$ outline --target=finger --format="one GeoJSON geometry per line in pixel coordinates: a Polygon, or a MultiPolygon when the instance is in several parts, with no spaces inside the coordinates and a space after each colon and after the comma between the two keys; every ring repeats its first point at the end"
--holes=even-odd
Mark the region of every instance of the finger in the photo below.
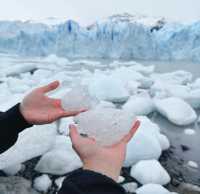
{"type": "Polygon", "coordinates": [[[59,81],[55,81],[47,85],[40,88],[39,89],[44,93],[46,93],[56,89],[59,85],[59,81]]]}
{"type": "Polygon", "coordinates": [[[75,125],[70,124],[69,127],[70,130],[69,135],[73,145],[76,145],[77,142],[80,137],[80,136],[77,129],[75,125]]]}
{"type": "Polygon", "coordinates": [[[140,121],[137,120],[134,124],[130,131],[122,140],[122,142],[127,143],[130,141],[139,127],[140,125],[140,121]]]}

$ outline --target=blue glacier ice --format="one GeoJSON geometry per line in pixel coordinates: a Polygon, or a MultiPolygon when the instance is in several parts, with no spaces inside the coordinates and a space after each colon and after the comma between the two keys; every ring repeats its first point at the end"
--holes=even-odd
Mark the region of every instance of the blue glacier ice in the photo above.
{"type": "Polygon", "coordinates": [[[68,20],[52,25],[40,22],[22,21],[0,21],[0,52],[18,54],[24,56],[46,56],[51,54],[55,54],[62,57],[77,58],[81,57],[88,58],[106,58],[129,59],[141,59],[164,60],[185,60],[200,61],[200,21],[193,22],[185,24],[167,20],[163,18],[152,18],[144,16],[141,16],[126,14],[114,15],[105,19],[98,21],[91,25],[84,27],[72,20],[68,20]]]}

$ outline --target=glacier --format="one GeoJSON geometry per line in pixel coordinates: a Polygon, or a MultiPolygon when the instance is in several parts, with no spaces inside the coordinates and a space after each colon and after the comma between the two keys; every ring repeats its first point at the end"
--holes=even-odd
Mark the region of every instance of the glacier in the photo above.
{"type": "Polygon", "coordinates": [[[87,26],[82,26],[78,23],[72,20],[64,20],[59,23],[53,22],[53,24],[49,24],[42,21],[41,22],[25,21],[0,21],[0,52],[20,55],[25,56],[46,56],[54,54],[60,57],[75,58],[113,58],[119,59],[174,60],[181,60],[200,61],[200,21],[197,21],[189,23],[180,23],[162,18],[154,18],[138,15],[131,15],[126,13],[119,15],[114,15],[96,22],[94,24],[87,26]]]}

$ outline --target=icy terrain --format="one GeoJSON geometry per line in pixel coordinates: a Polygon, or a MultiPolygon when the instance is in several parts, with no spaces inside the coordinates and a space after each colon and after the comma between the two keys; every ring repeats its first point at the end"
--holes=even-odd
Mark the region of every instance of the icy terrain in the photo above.
{"type": "Polygon", "coordinates": [[[105,19],[98,21],[91,25],[85,27],[81,26],[76,22],[72,20],[62,20],[58,22],[54,18],[43,21],[0,21],[0,51],[10,53],[26,56],[46,56],[52,54],[73,58],[81,57],[84,58],[112,58],[135,59],[151,59],[156,60],[160,59],[165,60],[185,60],[200,61],[200,21],[187,24],[179,23],[162,18],[155,18],[139,15],[131,15],[126,13],[121,15],[114,15],[105,19]]]}
{"type": "Polygon", "coordinates": [[[165,163],[168,159],[163,162],[163,154],[174,151],[179,162],[184,158],[181,168],[181,173],[192,176],[195,183],[198,184],[200,159],[198,154],[199,144],[199,128],[197,123],[199,112],[196,108],[199,107],[200,95],[200,91],[199,78],[193,76],[190,72],[184,71],[177,71],[166,73],[159,72],[155,66],[145,66],[135,61],[111,61],[71,60],[53,55],[42,58],[23,58],[13,55],[0,55],[0,111],[5,111],[16,103],[22,100],[23,96],[35,88],[55,80],[59,80],[61,84],[59,88],[54,92],[48,94],[49,96],[62,98],[70,104],[63,104],[64,108],[76,108],[76,103],[90,109],[90,111],[80,114],[77,119],[72,117],[61,120],[55,124],[40,126],[35,126],[22,132],[16,144],[6,152],[0,156],[0,169],[9,176],[26,172],[28,169],[26,161],[38,157],[32,172],[37,174],[34,178],[33,182],[34,188],[38,191],[48,191],[54,188],[50,185],[61,185],[64,178],[68,173],[82,166],[81,162],[77,155],[72,148],[69,133],[68,125],[75,122],[82,122],[86,132],[90,135],[104,140],[103,144],[109,145],[114,142],[127,132],[130,127],[133,120],[132,115],[136,116],[142,122],[134,137],[129,143],[127,147],[127,155],[124,163],[124,167],[131,167],[131,172],[129,172],[132,182],[128,183],[122,179],[122,184],[127,191],[135,191],[142,194],[146,192],[158,194],[165,193],[170,193],[165,187],[170,181],[174,181],[173,166],[165,170],[161,162],[165,163]],[[109,113],[107,118],[102,117],[104,122],[101,128],[93,130],[93,126],[100,121],[94,116],[109,113]],[[112,129],[112,123],[116,123],[121,119],[120,125],[117,129],[119,133],[115,133],[105,130],[112,129]],[[159,115],[160,112],[164,117],[159,116],[159,122],[155,123],[155,115],[159,115]],[[99,99],[91,106],[89,99],[99,99]],[[118,113],[118,121],[110,112],[118,113]],[[193,150],[186,152],[181,151],[178,149],[191,149],[193,150]],[[84,89],[79,85],[84,85],[87,92],[80,92],[84,89]],[[147,171],[152,168],[155,169],[153,173],[147,171]],[[174,146],[178,148],[175,151],[171,148],[174,146]],[[197,135],[189,135],[192,131],[197,135]],[[85,124],[83,123],[87,120],[91,121],[85,124]],[[78,86],[81,91],[76,91],[78,86]],[[186,124],[191,124],[188,126],[181,126],[186,124]]]}

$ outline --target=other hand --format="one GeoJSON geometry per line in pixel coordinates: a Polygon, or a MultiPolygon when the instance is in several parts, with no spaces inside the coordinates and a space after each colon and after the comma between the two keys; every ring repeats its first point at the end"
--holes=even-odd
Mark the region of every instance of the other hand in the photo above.
{"type": "Polygon", "coordinates": [[[111,146],[103,147],[97,144],[94,138],[82,137],[78,132],[76,126],[72,125],[70,125],[70,136],[74,150],[75,150],[81,159],[83,163],[83,169],[91,170],[105,175],[111,178],[116,181],[118,180],[123,163],[125,159],[126,152],[126,148],[127,144],[131,139],[140,125],[140,121],[136,121],[133,126],[129,133],[125,136],[117,143],[111,146]]]}
{"type": "Polygon", "coordinates": [[[49,98],[46,94],[47,93],[54,90],[59,86],[59,81],[55,81],[45,86],[38,88],[34,90],[29,94],[25,97],[20,105],[20,111],[23,116],[28,123],[33,124],[46,124],[51,123],[62,117],[74,116],[86,110],[74,111],[73,112],[65,111],[61,106],[61,101],[62,100],[58,99],[49,98]]]}

